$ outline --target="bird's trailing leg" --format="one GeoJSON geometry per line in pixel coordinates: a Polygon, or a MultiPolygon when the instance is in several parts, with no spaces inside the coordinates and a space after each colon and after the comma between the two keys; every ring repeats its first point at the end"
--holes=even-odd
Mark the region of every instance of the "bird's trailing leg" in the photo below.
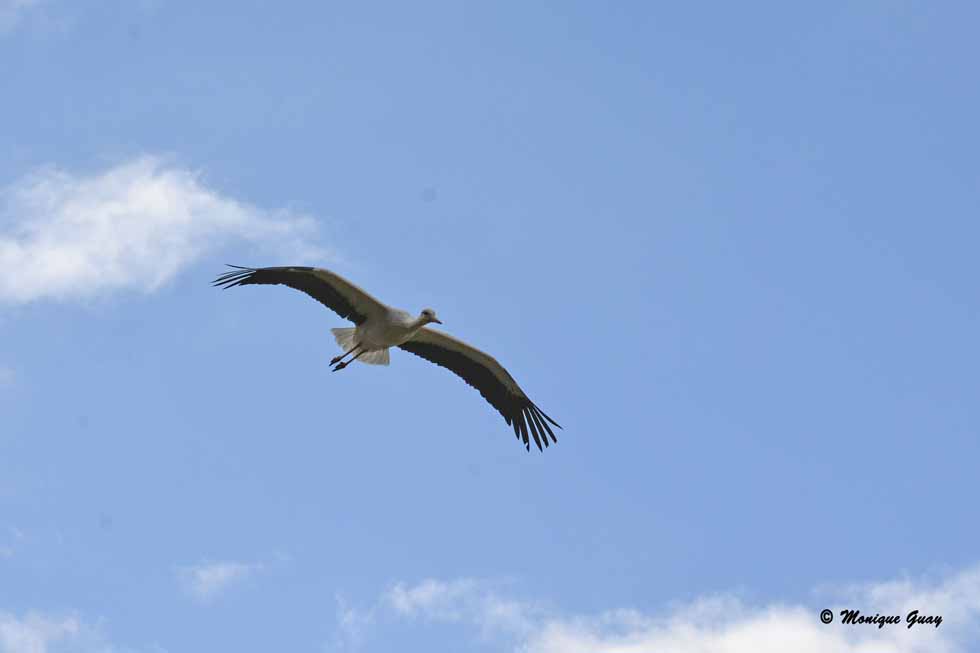
{"type": "Polygon", "coordinates": [[[330,365],[335,365],[341,361],[345,357],[353,352],[361,346],[359,343],[354,345],[350,350],[339,356],[334,357],[330,362],[330,365]]]}
{"type": "Polygon", "coordinates": [[[332,371],[335,372],[343,369],[356,360],[367,351],[362,350],[350,360],[346,362],[342,362],[337,364],[332,371]]]}

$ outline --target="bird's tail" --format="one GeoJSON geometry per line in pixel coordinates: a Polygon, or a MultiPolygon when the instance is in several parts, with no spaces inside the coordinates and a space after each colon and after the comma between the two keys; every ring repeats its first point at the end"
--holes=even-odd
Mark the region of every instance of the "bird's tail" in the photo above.
{"type": "Polygon", "coordinates": [[[336,342],[341,348],[345,352],[351,349],[355,344],[355,328],[333,328],[331,331],[335,338],[336,342]]]}
{"type": "Polygon", "coordinates": [[[374,350],[366,353],[357,359],[358,362],[362,362],[371,365],[389,365],[389,349],[385,348],[385,349],[374,350]]]}

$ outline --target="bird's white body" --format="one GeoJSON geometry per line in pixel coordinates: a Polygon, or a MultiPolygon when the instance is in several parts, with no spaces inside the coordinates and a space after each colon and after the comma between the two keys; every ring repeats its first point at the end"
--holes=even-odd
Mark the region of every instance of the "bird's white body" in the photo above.
{"type": "Polygon", "coordinates": [[[412,339],[425,323],[409,313],[398,309],[388,309],[384,314],[374,319],[370,318],[359,326],[352,328],[337,328],[331,329],[337,343],[343,351],[349,351],[359,344],[366,351],[357,359],[367,364],[389,365],[389,348],[398,346],[412,339]]]}

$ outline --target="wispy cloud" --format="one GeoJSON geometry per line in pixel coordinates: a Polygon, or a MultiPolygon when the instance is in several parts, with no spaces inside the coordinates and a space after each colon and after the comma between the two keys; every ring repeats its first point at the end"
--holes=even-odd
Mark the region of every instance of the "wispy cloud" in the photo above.
{"type": "Polygon", "coordinates": [[[0,653],[45,653],[53,647],[69,642],[83,635],[84,627],[75,617],[54,618],[36,613],[30,613],[20,618],[10,613],[0,612],[0,653]]]}
{"type": "Polygon", "coordinates": [[[375,609],[363,610],[352,607],[343,596],[338,594],[336,598],[336,615],[338,630],[335,648],[340,649],[355,649],[359,648],[367,632],[374,626],[375,616],[375,609]]]}
{"type": "Polygon", "coordinates": [[[534,620],[547,616],[548,612],[541,605],[507,597],[497,590],[503,583],[467,578],[447,580],[427,579],[414,585],[397,583],[384,592],[375,604],[367,608],[354,607],[343,596],[337,595],[336,619],[338,626],[337,649],[357,649],[370,638],[371,632],[393,617],[406,620],[467,625],[476,628],[484,639],[497,637],[502,634],[515,635],[530,634],[534,620]]]}
{"type": "MultiPolygon", "coordinates": [[[[469,625],[482,635],[498,639],[504,648],[525,653],[646,653],[664,651],[675,653],[781,653],[789,650],[798,653],[967,653],[980,637],[980,565],[939,579],[897,581],[817,590],[813,604],[754,604],[736,596],[712,596],[682,604],[672,604],[655,614],[629,609],[617,609],[590,615],[566,615],[537,602],[511,598],[500,593],[496,585],[470,579],[454,580],[426,580],[413,585],[397,584],[382,595],[375,605],[362,612],[371,616],[365,623],[379,630],[386,619],[411,620],[469,625]],[[854,608],[867,615],[899,615],[901,623],[880,628],[873,624],[842,625],[840,611],[854,608]],[[923,615],[943,615],[941,626],[919,625],[908,628],[907,615],[915,609],[923,615]],[[834,622],[822,624],[819,613],[825,608],[833,612],[834,622]]],[[[363,625],[357,611],[345,605],[344,621],[363,625]]]]}
{"type": "Polygon", "coordinates": [[[13,558],[16,554],[18,549],[15,543],[20,544],[25,538],[25,533],[16,527],[12,526],[7,529],[8,535],[4,536],[0,536],[0,558],[13,558]]]}
{"type": "Polygon", "coordinates": [[[524,600],[518,600],[504,596],[499,592],[497,583],[466,578],[446,581],[433,579],[428,579],[414,585],[397,584],[384,593],[382,602],[400,616],[437,621],[472,624],[487,632],[497,630],[514,633],[528,632],[535,621],[546,614],[544,606],[524,600]]]}
{"type": "MultiPolygon", "coordinates": [[[[32,611],[20,615],[0,610],[0,653],[119,653],[123,651],[136,651],[130,647],[121,648],[107,638],[104,633],[102,620],[87,621],[73,615],[61,615],[32,611]]],[[[142,650],[165,653],[159,645],[153,645],[142,650]]]]}
{"type": "Polygon", "coordinates": [[[11,29],[16,26],[26,12],[32,8],[40,4],[40,0],[0,0],[0,34],[11,29]]]}
{"type": "Polygon", "coordinates": [[[185,589],[193,598],[202,602],[210,602],[226,591],[232,586],[241,582],[247,578],[264,569],[264,565],[260,563],[247,563],[231,561],[219,561],[177,568],[178,579],[185,589]]]}
{"type": "Polygon", "coordinates": [[[228,244],[246,242],[302,262],[324,257],[326,252],[313,244],[317,225],[312,218],[286,210],[265,210],[229,197],[206,186],[199,174],[152,156],[145,156],[90,175],[75,175],[52,167],[34,172],[0,192],[0,265],[6,272],[0,279],[0,302],[24,303],[40,299],[69,299],[91,297],[112,291],[130,289],[148,292],[160,288],[187,266],[228,244]]]}

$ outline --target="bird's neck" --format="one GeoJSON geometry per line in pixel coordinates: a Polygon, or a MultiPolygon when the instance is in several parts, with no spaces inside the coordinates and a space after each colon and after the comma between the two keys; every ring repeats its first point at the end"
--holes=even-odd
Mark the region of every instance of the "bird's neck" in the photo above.
{"type": "Polygon", "coordinates": [[[425,317],[419,316],[411,323],[411,327],[413,331],[421,328],[427,324],[428,322],[425,317]]]}

